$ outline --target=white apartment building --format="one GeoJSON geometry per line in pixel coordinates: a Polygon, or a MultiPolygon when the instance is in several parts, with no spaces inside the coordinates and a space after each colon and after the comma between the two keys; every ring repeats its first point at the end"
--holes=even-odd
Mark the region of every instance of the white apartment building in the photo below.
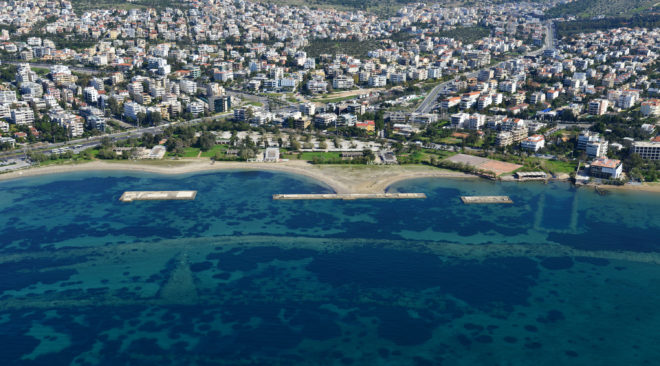
{"type": "Polygon", "coordinates": [[[386,86],[387,81],[387,77],[383,75],[373,75],[369,77],[368,81],[368,85],[371,87],[382,87],[386,86]]]}
{"type": "Polygon", "coordinates": [[[535,152],[539,150],[545,146],[545,139],[543,135],[532,135],[521,142],[521,148],[533,151],[535,152]]]}
{"type": "Polygon", "coordinates": [[[127,102],[125,103],[124,104],[124,116],[131,119],[136,120],[137,120],[137,115],[141,113],[146,114],[146,108],[143,106],[137,103],[133,102],[127,102]]]}
{"type": "Polygon", "coordinates": [[[19,125],[32,125],[34,122],[34,113],[32,109],[27,107],[22,107],[17,109],[13,109],[11,112],[11,120],[14,124],[19,125]]]}
{"type": "Polygon", "coordinates": [[[450,120],[452,128],[465,128],[465,126],[470,115],[466,113],[458,113],[451,115],[450,120]]]}
{"type": "Polygon", "coordinates": [[[648,100],[641,103],[641,111],[642,115],[647,116],[656,116],[660,115],[660,99],[650,99],[652,100],[648,100]]]}
{"type": "Polygon", "coordinates": [[[353,87],[354,85],[354,81],[352,77],[349,77],[345,75],[339,75],[333,79],[333,88],[338,89],[349,89],[353,87]]]}
{"type": "Polygon", "coordinates": [[[204,113],[204,104],[200,102],[192,102],[188,105],[187,109],[192,115],[196,117],[199,115],[204,113]]]}
{"type": "Polygon", "coordinates": [[[593,141],[586,144],[586,153],[588,157],[594,157],[598,158],[606,156],[608,149],[608,142],[604,140],[599,140],[597,141],[593,141]]]}
{"type": "Polygon", "coordinates": [[[197,84],[194,80],[184,79],[179,82],[181,92],[185,93],[186,94],[193,95],[197,93],[197,84]]]}

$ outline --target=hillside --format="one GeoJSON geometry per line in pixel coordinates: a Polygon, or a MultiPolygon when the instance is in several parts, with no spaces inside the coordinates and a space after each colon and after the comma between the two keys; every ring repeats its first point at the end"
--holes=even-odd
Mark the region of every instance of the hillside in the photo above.
{"type": "Polygon", "coordinates": [[[123,0],[70,0],[75,10],[79,12],[101,8],[118,9],[129,9],[152,8],[161,9],[166,7],[179,8],[185,7],[185,4],[177,0],[135,0],[131,1],[123,0]]]}
{"type": "Polygon", "coordinates": [[[583,18],[589,18],[601,16],[630,16],[642,13],[654,8],[658,4],[658,0],[576,0],[569,3],[559,5],[546,12],[546,16],[550,18],[569,16],[575,16],[583,18]]]}

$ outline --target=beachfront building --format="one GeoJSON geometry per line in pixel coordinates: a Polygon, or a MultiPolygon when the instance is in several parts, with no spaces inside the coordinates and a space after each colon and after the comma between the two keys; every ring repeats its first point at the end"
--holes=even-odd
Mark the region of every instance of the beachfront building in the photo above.
{"type": "Polygon", "coordinates": [[[633,153],[638,154],[642,159],[653,160],[660,160],[660,142],[637,141],[633,143],[633,153]]]}
{"type": "Polygon", "coordinates": [[[591,177],[607,179],[617,179],[621,177],[622,171],[622,164],[620,160],[614,159],[602,158],[598,158],[591,163],[589,170],[589,174],[591,177]]]}

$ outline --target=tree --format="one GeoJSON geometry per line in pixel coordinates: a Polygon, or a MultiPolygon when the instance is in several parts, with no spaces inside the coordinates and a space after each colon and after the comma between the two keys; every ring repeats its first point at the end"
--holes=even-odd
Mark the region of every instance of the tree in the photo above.
{"type": "Polygon", "coordinates": [[[198,144],[199,148],[203,151],[207,151],[214,147],[215,145],[215,136],[210,132],[203,132],[199,138],[198,140],[198,144]]]}
{"type": "Polygon", "coordinates": [[[101,140],[101,144],[102,148],[107,149],[111,147],[112,147],[112,141],[110,137],[106,136],[104,136],[101,140]]]}
{"type": "Polygon", "coordinates": [[[112,149],[108,148],[104,148],[100,149],[97,155],[98,158],[103,159],[115,159],[117,156],[115,152],[112,149]]]}
{"type": "Polygon", "coordinates": [[[368,148],[365,148],[363,151],[363,155],[365,159],[369,162],[373,161],[375,158],[375,156],[372,150],[368,148]]]}

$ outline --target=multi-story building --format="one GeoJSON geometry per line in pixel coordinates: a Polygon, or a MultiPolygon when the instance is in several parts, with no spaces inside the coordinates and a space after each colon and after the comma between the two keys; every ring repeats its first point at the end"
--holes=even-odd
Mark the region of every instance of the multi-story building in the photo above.
{"type": "Polygon", "coordinates": [[[189,103],[187,108],[190,113],[195,117],[199,115],[204,113],[204,104],[200,102],[192,102],[190,103],[189,103]]]}
{"type": "Polygon", "coordinates": [[[521,142],[521,148],[534,151],[535,152],[539,150],[544,147],[545,143],[545,140],[543,135],[532,135],[521,142]]]}
{"type": "Polygon", "coordinates": [[[632,148],[633,153],[638,154],[642,159],[653,160],[660,160],[660,142],[637,141],[633,143],[632,148]]]}
{"type": "Polygon", "coordinates": [[[319,114],[314,117],[314,125],[317,127],[322,128],[326,128],[337,121],[337,115],[330,113],[322,113],[324,114],[319,114]]]}
{"type": "Polygon", "coordinates": [[[369,77],[368,81],[368,85],[371,87],[382,87],[386,86],[387,81],[387,77],[383,75],[373,75],[369,77]]]}
{"type": "Polygon", "coordinates": [[[608,147],[608,141],[602,140],[588,142],[586,145],[586,153],[588,157],[595,158],[605,157],[607,155],[608,147]]]}
{"type": "Polygon", "coordinates": [[[32,125],[34,122],[34,113],[32,109],[27,107],[22,107],[15,109],[11,110],[11,120],[14,124],[19,125],[32,125]]]}
{"type": "Polygon", "coordinates": [[[338,75],[340,76],[336,76],[333,80],[333,88],[338,89],[349,89],[353,87],[354,86],[354,82],[353,78],[345,75],[338,75]]]}
{"type": "Polygon", "coordinates": [[[586,131],[582,131],[578,137],[577,142],[577,149],[580,150],[586,150],[586,147],[588,143],[592,142],[596,142],[600,141],[600,137],[598,133],[585,130],[586,131]]]}
{"type": "Polygon", "coordinates": [[[501,147],[505,147],[513,144],[513,136],[511,132],[506,131],[502,131],[497,134],[496,139],[496,146],[501,147]]]}
{"type": "Polygon", "coordinates": [[[143,106],[137,103],[133,102],[127,102],[125,103],[124,104],[124,116],[133,120],[137,120],[139,114],[146,114],[146,108],[143,106]]]}
{"type": "Polygon", "coordinates": [[[313,116],[316,112],[316,106],[312,103],[304,103],[299,105],[299,110],[302,114],[307,115],[313,116]]]}
{"type": "Polygon", "coordinates": [[[623,166],[620,160],[603,158],[598,158],[591,163],[589,170],[589,175],[596,178],[611,179],[617,179],[621,177],[622,171],[623,166]]]}
{"type": "Polygon", "coordinates": [[[485,115],[477,114],[475,113],[468,118],[467,123],[467,128],[473,130],[480,130],[481,128],[485,123],[486,117],[485,115]]]}
{"type": "Polygon", "coordinates": [[[605,99],[597,99],[590,102],[589,101],[588,108],[588,113],[592,115],[602,115],[606,112],[609,105],[609,101],[605,99]]]}
{"type": "Polygon", "coordinates": [[[450,119],[451,125],[454,128],[465,128],[465,126],[470,115],[466,113],[457,113],[452,115],[451,115],[450,119]]]}
{"type": "Polygon", "coordinates": [[[229,111],[231,108],[231,96],[226,95],[228,96],[215,96],[210,99],[210,103],[212,104],[214,112],[218,113],[223,112],[229,111]]]}
{"type": "Polygon", "coordinates": [[[660,99],[650,99],[652,100],[648,100],[641,103],[641,111],[642,115],[647,116],[656,116],[660,115],[660,99]]]}

